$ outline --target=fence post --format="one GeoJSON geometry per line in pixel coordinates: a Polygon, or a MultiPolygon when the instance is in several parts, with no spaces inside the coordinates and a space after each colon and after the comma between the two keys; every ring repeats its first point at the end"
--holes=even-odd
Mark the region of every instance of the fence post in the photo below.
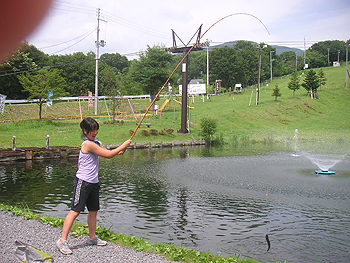
{"type": "Polygon", "coordinates": [[[33,158],[33,150],[31,149],[25,149],[25,159],[28,160],[32,160],[33,158]]]}
{"type": "Polygon", "coordinates": [[[14,136],[12,137],[13,143],[13,145],[12,150],[15,151],[16,151],[16,136],[14,136]]]}

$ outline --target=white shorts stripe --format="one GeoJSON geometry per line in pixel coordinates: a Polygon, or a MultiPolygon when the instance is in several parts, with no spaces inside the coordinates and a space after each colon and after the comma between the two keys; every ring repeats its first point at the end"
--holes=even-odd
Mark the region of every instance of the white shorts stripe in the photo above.
{"type": "Polygon", "coordinates": [[[83,181],[80,179],[78,179],[78,180],[75,193],[74,197],[74,201],[73,203],[75,207],[79,202],[80,197],[81,187],[83,181]]]}

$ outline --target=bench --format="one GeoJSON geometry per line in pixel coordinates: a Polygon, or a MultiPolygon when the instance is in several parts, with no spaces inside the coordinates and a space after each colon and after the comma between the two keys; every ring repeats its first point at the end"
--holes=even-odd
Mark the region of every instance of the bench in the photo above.
{"type": "MultiPolygon", "coordinates": [[[[148,127],[148,129],[151,125],[151,123],[141,123],[141,125],[144,125],[148,127]]],[[[139,123],[136,123],[137,126],[139,123]]]]}

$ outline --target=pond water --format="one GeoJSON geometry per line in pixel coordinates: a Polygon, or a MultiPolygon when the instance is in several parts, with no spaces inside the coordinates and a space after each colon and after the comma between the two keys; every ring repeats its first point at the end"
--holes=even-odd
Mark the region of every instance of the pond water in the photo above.
{"type": "MultiPolygon", "coordinates": [[[[350,159],[346,152],[346,147],[334,147],[338,150],[319,153],[325,162],[330,154],[332,169],[337,173],[331,176],[315,174],[314,170],[319,168],[316,161],[318,152],[310,152],[310,146],[305,147],[308,152],[285,145],[279,146],[253,144],[245,147],[228,146],[217,148],[191,147],[187,148],[140,150],[129,150],[122,156],[108,160],[100,158],[101,208],[98,217],[98,224],[114,231],[143,238],[151,242],[170,243],[203,252],[207,251],[224,256],[239,254],[244,257],[251,257],[262,262],[288,261],[293,262],[349,262],[350,224],[350,159]],[[272,247],[268,253],[265,234],[269,235],[272,247]]],[[[77,159],[60,161],[54,160],[29,163],[20,162],[8,164],[0,164],[0,202],[14,204],[26,204],[32,210],[56,217],[65,217],[69,210],[72,191],[72,184],[77,166],[77,159]]],[[[86,212],[79,216],[80,222],[86,222],[86,212]]]]}

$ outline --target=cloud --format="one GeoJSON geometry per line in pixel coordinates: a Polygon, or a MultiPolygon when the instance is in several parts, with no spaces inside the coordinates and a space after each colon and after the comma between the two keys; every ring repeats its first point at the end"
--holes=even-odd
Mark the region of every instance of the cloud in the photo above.
{"type": "MultiPolygon", "coordinates": [[[[40,47],[56,44],[71,40],[98,27],[96,13],[98,6],[101,10],[101,19],[108,21],[100,23],[100,36],[107,44],[100,52],[127,54],[147,49],[147,45],[163,44],[167,46],[172,46],[172,28],[186,44],[201,24],[203,24],[202,33],[215,22],[225,16],[235,13],[248,13],[259,18],[270,31],[270,36],[258,20],[246,15],[236,15],[228,18],[215,25],[205,36],[203,40],[210,39],[214,42],[223,42],[241,39],[272,44],[283,43],[290,45],[297,43],[299,48],[303,47],[304,36],[307,41],[307,47],[311,45],[313,41],[321,41],[329,39],[347,40],[348,36],[347,28],[350,21],[350,1],[304,0],[255,0],[241,1],[225,0],[211,1],[207,0],[197,1],[180,0],[175,2],[166,0],[155,0],[143,1],[139,0],[121,1],[110,1],[76,0],[68,2],[57,0],[43,26],[39,28],[29,40],[30,44],[40,47]]],[[[70,53],[80,51],[85,53],[95,49],[96,33],[93,34],[69,48],[74,42],[48,49],[42,51],[49,53],[62,49],[61,53],[70,53]]]]}

